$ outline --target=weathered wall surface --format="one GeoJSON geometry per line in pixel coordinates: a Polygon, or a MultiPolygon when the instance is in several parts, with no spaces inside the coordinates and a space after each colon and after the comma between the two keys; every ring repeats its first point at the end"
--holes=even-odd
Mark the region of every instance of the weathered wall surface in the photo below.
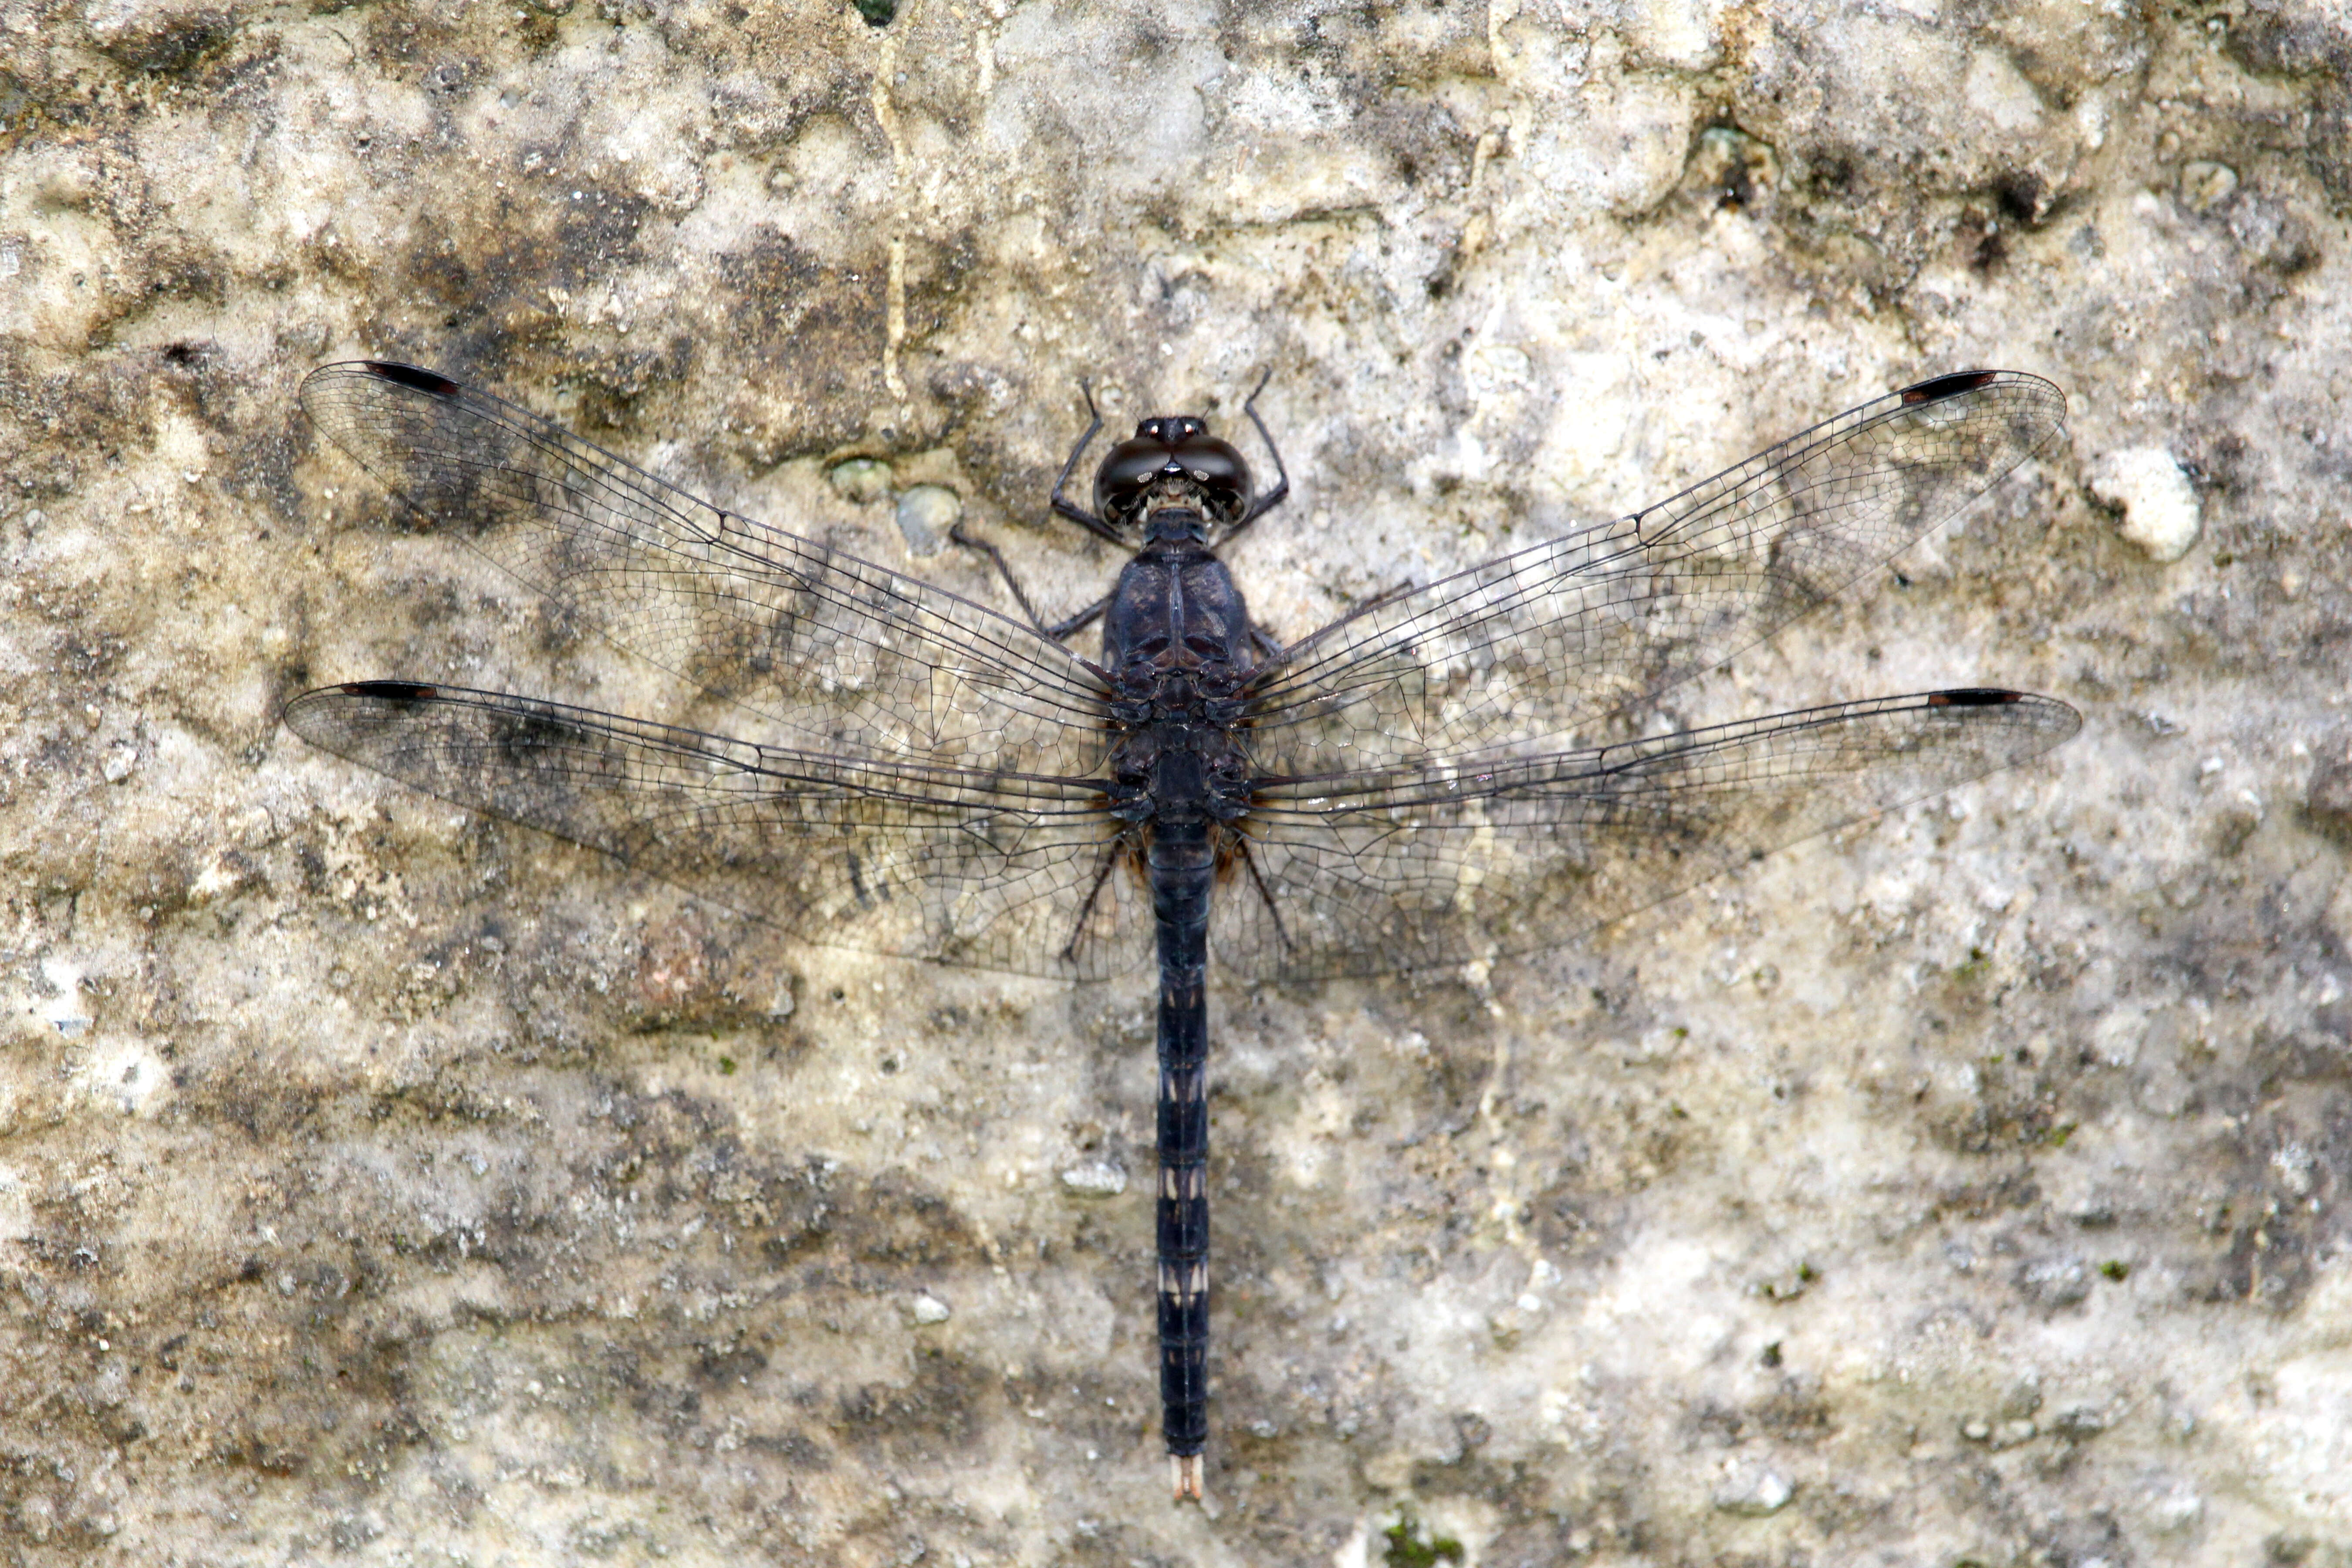
{"type": "Polygon", "coordinates": [[[831,7],[621,1],[262,5],[0,4],[0,1556],[11,1563],[2338,1563],[2352,1560],[2352,721],[2344,711],[2352,570],[2352,26],[2327,2],[1273,5],[915,0],[886,28],[831,7]],[[2070,438],[1949,531],[1687,700],[1681,720],[1939,685],[2008,683],[2076,703],[2084,731],[2047,760],[1774,858],[1551,957],[1415,980],[1213,994],[1220,1378],[1209,1510],[1166,1501],[1150,1349],[1147,983],[1078,990],[798,948],[531,832],[486,824],[304,748],[274,716],[306,684],[377,675],[595,693],[601,656],[548,637],[517,591],[440,541],[382,530],[382,496],[296,416],[299,375],[357,352],[408,358],[488,385],[740,509],[981,595],[992,586],[959,552],[913,556],[889,506],[825,482],[845,456],[951,489],[1059,610],[1099,593],[1117,560],[1040,519],[1090,374],[1116,407],[1234,408],[1259,366],[1297,497],[1234,553],[1260,617],[1292,637],[1385,585],[1647,501],[1889,385],[1982,363],[2046,374],[2074,397],[2070,438]]]}

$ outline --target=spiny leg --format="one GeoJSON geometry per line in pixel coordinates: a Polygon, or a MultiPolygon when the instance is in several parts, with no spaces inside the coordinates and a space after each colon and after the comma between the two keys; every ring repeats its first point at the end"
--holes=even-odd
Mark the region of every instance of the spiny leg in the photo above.
{"type": "MultiPolygon", "coordinates": [[[[1109,595],[1059,622],[1048,623],[1041,616],[997,546],[967,533],[961,520],[950,530],[952,542],[986,555],[1032,626],[1051,639],[1060,641],[1091,623],[1104,612],[1109,601],[1109,595]]],[[[1087,529],[1097,536],[1124,548],[1129,544],[1109,523],[1067,500],[1064,492],[1071,477],[1103,423],[1088,382],[1081,377],[1079,385],[1090,415],[1089,425],[1073,447],[1051,490],[1051,511],[1087,529]]]]}
{"type": "Polygon", "coordinates": [[[1075,961],[1077,948],[1102,892],[1127,846],[1123,841],[1114,841],[1106,848],[1077,918],[1072,926],[1072,933],[1060,956],[1066,962],[1075,961]]]}
{"type": "Polygon", "coordinates": [[[1126,543],[1116,529],[1100,518],[1066,499],[1063,491],[1093,437],[1101,430],[1102,419],[1094,401],[1089,384],[1082,378],[1079,384],[1090,414],[1090,424],[1071,452],[1051,491],[1051,510],[1055,514],[1075,522],[1113,543],[1126,543]]]}
{"type": "Polygon", "coordinates": [[[1246,512],[1218,541],[1220,548],[1250,526],[1259,518],[1285,500],[1288,492],[1286,469],[1267,427],[1255,408],[1256,400],[1271,378],[1270,365],[1244,403],[1244,411],[1255,427],[1276,467],[1277,481],[1275,486],[1254,500],[1246,512]]]}
{"type": "Polygon", "coordinates": [[[1062,621],[1047,623],[1039,615],[1001,552],[992,543],[966,533],[961,520],[949,531],[951,542],[983,554],[994,563],[997,573],[1032,626],[1043,635],[1058,642],[1084,627],[1100,616],[1110,603],[1108,595],[1062,621]]]}
{"type": "Polygon", "coordinates": [[[1290,939],[1276,898],[1253,851],[1250,839],[1244,836],[1236,838],[1239,856],[1265,910],[1278,945],[1286,955],[1290,948],[1290,939]]]}

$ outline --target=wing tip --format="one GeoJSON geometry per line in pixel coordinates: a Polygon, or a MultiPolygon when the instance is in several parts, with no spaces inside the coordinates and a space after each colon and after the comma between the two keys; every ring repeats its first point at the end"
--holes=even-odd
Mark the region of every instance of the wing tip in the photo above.
{"type": "Polygon", "coordinates": [[[1990,387],[1998,387],[2003,392],[2031,403],[2055,405],[2055,416],[2062,421],[2066,414],[2067,395],[2057,384],[2032,373],[2013,370],[1979,369],[1936,376],[1896,390],[1893,395],[1903,407],[1920,407],[1955,398],[1990,387]]]}
{"type": "Polygon", "coordinates": [[[447,399],[457,398],[463,390],[460,384],[436,372],[397,362],[361,361],[355,363],[366,374],[398,385],[433,396],[447,399]]]}
{"type": "Polygon", "coordinates": [[[2063,743],[2079,731],[2084,720],[2080,711],[2068,703],[2046,696],[2005,689],[1971,688],[1948,689],[1926,694],[1929,708],[1974,708],[2017,707],[2025,710],[2020,720],[2041,737],[2032,755],[2063,743]]]}
{"type": "Polygon", "coordinates": [[[1901,389],[1899,395],[1905,406],[1915,406],[1940,401],[1989,385],[2004,373],[1988,370],[1958,373],[1932,378],[1901,389]]]}
{"type": "Polygon", "coordinates": [[[287,702],[280,715],[281,722],[317,744],[320,727],[339,723],[332,714],[352,711],[341,707],[339,699],[357,699],[389,703],[397,709],[443,699],[442,689],[430,684],[396,680],[366,680],[329,685],[300,693],[287,702]]]}
{"type": "Polygon", "coordinates": [[[329,689],[342,695],[397,701],[420,701],[434,699],[439,695],[438,688],[429,684],[394,680],[367,680],[337,684],[329,689]]]}

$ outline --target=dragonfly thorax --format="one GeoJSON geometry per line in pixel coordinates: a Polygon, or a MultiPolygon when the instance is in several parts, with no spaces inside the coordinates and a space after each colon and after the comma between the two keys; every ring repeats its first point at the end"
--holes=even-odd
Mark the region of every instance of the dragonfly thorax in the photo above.
{"type": "Polygon", "coordinates": [[[1188,720],[1160,720],[1130,731],[1113,746],[1113,814],[1130,821],[1179,822],[1210,820],[1230,823],[1246,813],[1250,803],[1250,762],[1236,736],[1222,725],[1188,720]]]}

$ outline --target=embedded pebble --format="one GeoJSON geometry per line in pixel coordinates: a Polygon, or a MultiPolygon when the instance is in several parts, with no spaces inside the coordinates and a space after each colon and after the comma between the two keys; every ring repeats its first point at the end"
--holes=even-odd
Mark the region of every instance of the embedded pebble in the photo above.
{"type": "Polygon", "coordinates": [[[1127,1173],[1118,1165],[1107,1162],[1090,1162],[1060,1172],[1059,1179],[1066,1189],[1076,1194],[1087,1196],[1115,1196],[1124,1193],[1128,1181],[1127,1173]]]}
{"type": "Polygon", "coordinates": [[[2201,507],[2192,484],[2171,454],[2160,447],[2143,447],[2111,453],[2093,470],[2088,482],[2101,501],[2122,508],[2126,515],[2116,528],[2119,534],[2161,563],[2179,560],[2195,542],[2201,525],[2201,507]]]}
{"type": "Polygon", "coordinates": [[[874,459],[858,458],[845,460],[834,466],[827,477],[835,492],[853,502],[866,504],[887,498],[894,485],[894,478],[888,465],[874,459]]]}
{"type": "Polygon", "coordinates": [[[962,502],[957,492],[944,486],[920,483],[907,489],[898,499],[896,520],[910,552],[918,556],[936,555],[962,514],[962,502]]]}
{"type": "Polygon", "coordinates": [[[2200,160],[2183,163],[2179,177],[2179,191],[2182,204],[2201,216],[2230,196],[2237,188],[2239,181],[2236,172],[2226,164],[2200,160]]]}
{"type": "Polygon", "coordinates": [[[2019,1283],[2021,1289],[2045,1308],[2054,1310],[2080,1304],[2090,1293],[2092,1275],[2082,1258],[2068,1257],[2043,1260],[2028,1265],[2020,1271],[2019,1283]]]}
{"type": "Polygon", "coordinates": [[[1745,1517],[1765,1517],[1780,1510],[1794,1496],[1792,1484],[1773,1471],[1764,1470],[1732,1478],[1716,1490],[1711,1500],[1718,1510],[1745,1517]]]}
{"type": "Polygon", "coordinates": [[[927,1293],[916,1295],[911,1305],[911,1316],[916,1326],[930,1326],[946,1321],[951,1316],[951,1310],[946,1303],[927,1293]]]}
{"type": "Polygon", "coordinates": [[[2101,1412],[2086,1406],[2077,1406],[2060,1413],[2052,1428],[2060,1436],[2073,1441],[2085,1441],[2106,1430],[2108,1418],[2101,1412]]]}
{"type": "Polygon", "coordinates": [[[2203,1499],[2193,1490],[2184,1487],[2177,1487],[2151,1498],[2147,1511],[2150,1527],[2159,1533],[2170,1534],[2183,1531],[2198,1522],[2204,1511],[2203,1499]]]}

